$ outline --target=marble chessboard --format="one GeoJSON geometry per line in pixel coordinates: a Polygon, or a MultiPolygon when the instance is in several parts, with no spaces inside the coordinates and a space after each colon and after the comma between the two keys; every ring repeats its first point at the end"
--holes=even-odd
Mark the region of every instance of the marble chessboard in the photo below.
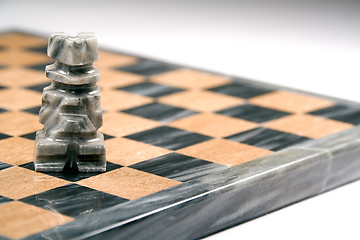
{"type": "Polygon", "coordinates": [[[355,180],[360,177],[360,126],[360,105],[352,102],[267,84],[236,77],[228,76],[118,52],[99,50],[100,60],[95,64],[101,72],[100,86],[102,91],[103,127],[99,129],[105,136],[107,167],[106,173],[78,173],[74,172],[48,173],[35,172],[33,162],[36,131],[42,128],[38,115],[42,99],[41,90],[50,83],[44,73],[45,66],[53,62],[46,54],[47,38],[20,32],[5,32],[0,34],[0,239],[192,239],[206,236],[355,180]]]}

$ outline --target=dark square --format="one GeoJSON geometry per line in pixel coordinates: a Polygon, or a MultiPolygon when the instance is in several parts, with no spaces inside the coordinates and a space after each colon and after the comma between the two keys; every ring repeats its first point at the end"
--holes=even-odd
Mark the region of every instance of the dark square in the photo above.
{"type": "Polygon", "coordinates": [[[36,136],[36,132],[33,132],[31,133],[26,134],[19,136],[30,140],[35,140],[36,136]]]}
{"type": "Polygon", "coordinates": [[[182,130],[166,126],[162,126],[156,128],[126,136],[127,138],[161,147],[166,148],[172,150],[176,150],[198,143],[211,139],[211,137],[203,135],[182,130]]]}
{"type": "Polygon", "coordinates": [[[38,107],[35,107],[23,110],[22,111],[30,113],[37,115],[38,115],[40,110],[41,106],[36,106],[38,107]]]}
{"type": "Polygon", "coordinates": [[[129,201],[123,198],[112,195],[102,192],[86,187],[75,184],[70,184],[49,190],[45,192],[21,199],[20,201],[46,209],[51,211],[56,212],[73,217],[89,214],[116,205],[129,201]]]}
{"type": "MultiPolygon", "coordinates": [[[[0,90],[5,89],[7,87],[0,85],[0,90]]],[[[1,70],[1,66],[0,64],[0,68],[1,70]]]]}
{"type": "Polygon", "coordinates": [[[40,53],[47,55],[47,46],[41,46],[39,47],[35,47],[27,48],[27,50],[40,53]]]}
{"type": "Polygon", "coordinates": [[[121,88],[117,88],[117,89],[131,92],[131,93],[152,97],[159,97],[182,91],[182,89],[180,89],[172,87],[165,85],[148,82],[138,84],[129,86],[121,88]]]}
{"type": "Polygon", "coordinates": [[[48,62],[46,63],[33,65],[25,66],[30,69],[39,71],[44,72],[45,72],[45,67],[48,65],[52,64],[54,62],[48,62]]]}
{"type": "Polygon", "coordinates": [[[0,236],[0,240],[12,240],[9,238],[7,238],[3,236],[0,236]]]}
{"type": "Polygon", "coordinates": [[[0,162],[0,170],[1,170],[11,167],[12,165],[6,163],[0,162]]]}
{"type": "MultiPolygon", "coordinates": [[[[101,174],[103,173],[98,172],[77,172],[70,170],[66,170],[63,172],[42,172],[45,174],[62,179],[73,182],[79,181],[87,178],[101,174]]],[[[117,169],[122,167],[123,166],[119,165],[109,162],[107,162],[106,168],[106,172],[117,169]]],[[[32,170],[36,170],[34,169],[34,165],[33,161],[19,166],[25,168],[32,170]]]]}
{"type": "Polygon", "coordinates": [[[1,140],[11,137],[10,135],[0,133],[0,140],[1,140]]]}
{"type": "Polygon", "coordinates": [[[265,88],[258,86],[253,86],[248,84],[238,83],[232,83],[224,85],[217,87],[208,89],[215,92],[224,94],[238,97],[247,99],[274,91],[273,89],[265,88]]]}
{"type": "Polygon", "coordinates": [[[12,240],[9,238],[7,238],[3,236],[0,236],[0,240],[12,240]]]}
{"type": "Polygon", "coordinates": [[[113,138],[115,137],[107,134],[103,134],[104,136],[104,140],[107,140],[113,138]]]}
{"type": "Polygon", "coordinates": [[[36,85],[26,87],[27,89],[39,92],[42,92],[44,87],[46,87],[50,85],[50,82],[45,82],[47,83],[44,83],[36,85]]]}
{"type": "Polygon", "coordinates": [[[166,155],[155,158],[135,164],[129,167],[136,169],[154,174],[168,178],[184,182],[213,172],[228,168],[227,166],[222,165],[191,157],[183,155],[176,153],[171,153],[166,155]]]}
{"type": "Polygon", "coordinates": [[[5,203],[13,201],[12,200],[3,196],[0,196],[0,205],[4,204],[5,203]]]}
{"type": "Polygon", "coordinates": [[[196,112],[189,110],[172,106],[164,104],[158,103],[152,103],[150,104],[149,104],[134,108],[121,111],[123,112],[150,119],[162,122],[162,123],[166,123],[195,114],[196,112]]]}
{"type": "Polygon", "coordinates": [[[261,123],[280,118],[289,115],[290,113],[275,110],[252,105],[250,104],[243,104],[245,105],[240,105],[219,111],[216,113],[218,113],[229,116],[239,118],[258,123],[261,123]]]}
{"type": "Polygon", "coordinates": [[[152,60],[145,59],[141,59],[137,64],[123,67],[119,67],[115,69],[119,70],[129,72],[142,75],[149,76],[156,74],[162,73],[174,70],[179,68],[177,66],[165,63],[152,60]]]}
{"type": "Polygon", "coordinates": [[[242,132],[225,138],[227,139],[238,142],[274,151],[277,151],[282,149],[311,139],[304,137],[287,133],[274,130],[260,127],[260,128],[253,129],[245,132],[242,132]]]}
{"type": "Polygon", "coordinates": [[[338,104],[340,105],[336,105],[326,108],[311,112],[309,114],[315,115],[331,119],[349,123],[357,125],[358,124],[360,124],[360,107],[348,106],[338,104]]]}

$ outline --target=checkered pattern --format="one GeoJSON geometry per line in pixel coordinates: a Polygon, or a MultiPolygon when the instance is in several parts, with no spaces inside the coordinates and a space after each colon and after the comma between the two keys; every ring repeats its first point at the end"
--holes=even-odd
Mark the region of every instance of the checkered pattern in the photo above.
{"type": "Polygon", "coordinates": [[[44,67],[52,61],[46,55],[46,39],[19,33],[7,33],[0,36],[0,238],[24,238],[73,221],[77,217],[150,195],[183,183],[192,179],[226,169],[259,158],[293,145],[334,134],[353,127],[358,123],[360,108],[342,105],[330,100],[280,89],[266,87],[227,77],[142,58],[104,51],[100,51],[100,60],[95,65],[100,69],[102,78],[99,84],[102,90],[102,101],[104,125],[100,130],[105,135],[108,165],[106,173],[39,173],[34,171],[33,156],[35,132],[43,127],[38,121],[42,89],[50,83],[44,76],[44,67]],[[73,199],[85,199],[79,203],[73,199]]]}

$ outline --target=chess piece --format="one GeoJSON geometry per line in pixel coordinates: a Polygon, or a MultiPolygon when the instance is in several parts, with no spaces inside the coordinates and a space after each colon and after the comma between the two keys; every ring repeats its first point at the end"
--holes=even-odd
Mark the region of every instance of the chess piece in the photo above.
{"type": "Polygon", "coordinates": [[[100,104],[100,88],[95,84],[100,78],[98,69],[92,65],[94,61],[98,61],[97,40],[93,33],[80,33],[75,37],[68,36],[64,33],[55,33],[49,39],[47,55],[55,60],[55,63],[46,67],[46,77],[52,80],[51,84],[44,88],[42,104],[40,111],[40,121],[45,127],[36,133],[35,170],[43,172],[57,172],[69,169],[81,172],[104,172],[106,168],[105,149],[103,135],[97,131],[102,125],[102,110],[100,104]]]}

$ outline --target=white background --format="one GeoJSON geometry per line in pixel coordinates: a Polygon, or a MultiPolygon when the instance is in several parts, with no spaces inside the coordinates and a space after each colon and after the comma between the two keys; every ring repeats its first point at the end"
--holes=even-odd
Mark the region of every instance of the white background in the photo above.
{"type": "MultiPolygon", "coordinates": [[[[358,82],[360,78],[359,64],[360,42],[360,2],[344,0],[334,1],[305,0],[301,1],[258,1],[204,1],[148,1],[144,0],[126,1],[18,1],[8,1],[0,0],[0,31],[14,28],[41,33],[47,36],[54,32],[62,31],[75,35],[79,32],[90,31],[97,33],[100,46],[139,54],[182,64],[282,85],[356,101],[360,101],[358,82]]],[[[294,205],[209,237],[209,239],[316,239],[359,239],[360,189],[360,182],[356,182],[294,205]]]]}

